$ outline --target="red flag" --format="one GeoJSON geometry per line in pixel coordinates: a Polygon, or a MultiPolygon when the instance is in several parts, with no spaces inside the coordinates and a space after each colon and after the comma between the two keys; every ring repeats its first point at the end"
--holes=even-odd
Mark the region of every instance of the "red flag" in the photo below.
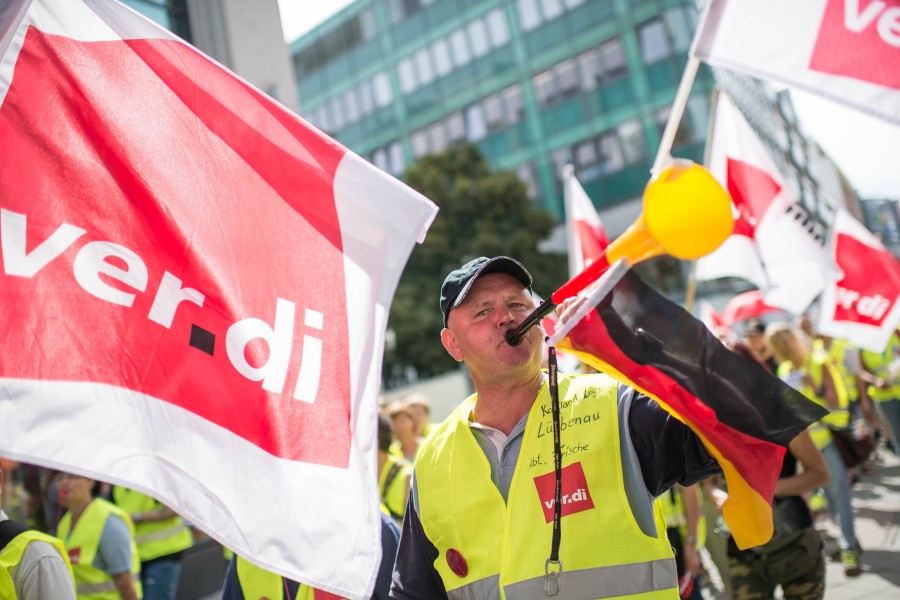
{"type": "Polygon", "coordinates": [[[711,64],[743,72],[753,76],[772,80],[828,98],[892,123],[900,124],[900,0],[820,0],[801,2],[785,2],[781,0],[711,0],[697,31],[691,53],[711,64]]]}
{"type": "Polygon", "coordinates": [[[751,319],[758,318],[766,314],[779,311],[780,309],[767,305],[762,294],[759,290],[752,290],[747,292],[737,295],[728,302],[723,312],[723,320],[725,325],[731,326],[738,322],[751,319]]]}
{"type": "Polygon", "coordinates": [[[886,347],[891,335],[900,321],[900,265],[897,260],[880,242],[877,238],[847,212],[841,209],[836,215],[831,229],[829,246],[839,274],[834,283],[826,287],[820,299],[816,330],[826,335],[847,339],[855,345],[873,351],[880,352],[886,347]]]}
{"type": "Polygon", "coordinates": [[[710,302],[704,299],[700,299],[697,303],[700,315],[699,319],[710,331],[714,332],[718,329],[727,326],[723,318],[716,310],[710,302]]]}
{"type": "Polygon", "coordinates": [[[602,371],[654,398],[669,412],[692,428],[719,462],[728,483],[729,495],[723,514],[737,544],[742,548],[757,546],[769,540],[773,530],[771,506],[774,488],[788,443],[809,425],[824,416],[825,411],[763,369],[726,349],[702,324],[683,309],[648,287],[633,273],[628,272],[612,292],[572,328],[560,346],[602,371]]]}
{"type": "Polygon", "coordinates": [[[830,261],[824,248],[824,234],[797,201],[764,146],[739,111],[723,92],[717,95],[714,129],[710,143],[710,171],[729,192],[732,198],[735,226],[732,235],[715,251],[697,261],[696,276],[698,280],[708,280],[724,277],[741,277],[751,282],[764,292],[766,304],[797,314],[802,313],[824,288],[830,261]]]}
{"type": "Polygon", "coordinates": [[[599,258],[603,257],[603,251],[609,244],[609,240],[600,218],[593,204],[574,174],[574,168],[570,165],[566,165],[563,172],[568,246],[569,268],[569,278],[574,277],[599,258]]]}
{"type": "Polygon", "coordinates": [[[0,453],[139,489],[167,503],[219,541],[262,566],[308,584],[354,598],[367,597],[374,584],[380,536],[375,467],[375,419],[383,339],[390,300],[415,238],[422,237],[436,210],[426,199],[374,168],[202,54],[122,5],[108,0],[7,2],[0,68],[0,214],[4,358],[0,366],[0,453]]]}

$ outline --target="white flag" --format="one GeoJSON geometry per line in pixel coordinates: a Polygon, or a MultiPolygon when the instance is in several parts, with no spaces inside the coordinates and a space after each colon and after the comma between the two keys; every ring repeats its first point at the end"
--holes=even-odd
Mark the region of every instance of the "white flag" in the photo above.
{"type": "Polygon", "coordinates": [[[705,62],[785,84],[822,96],[893,123],[900,125],[900,0],[711,0],[696,34],[691,52],[705,62]]]}
{"type": "Polygon", "coordinates": [[[569,266],[569,278],[573,277],[582,271],[601,255],[609,244],[609,240],[601,220],[592,202],[575,176],[572,165],[566,165],[563,172],[564,195],[566,214],[569,266]]]}
{"type": "Polygon", "coordinates": [[[880,352],[886,347],[891,335],[900,321],[900,265],[895,257],[860,223],[846,211],[842,210],[837,213],[830,232],[829,247],[836,268],[839,272],[834,282],[826,287],[820,299],[816,330],[823,334],[848,340],[855,345],[873,351],[880,352]]]}
{"type": "Polygon", "coordinates": [[[787,187],[785,181],[765,147],[736,107],[724,93],[719,93],[716,105],[715,121],[711,143],[709,170],[732,196],[735,224],[733,233],[716,251],[697,261],[697,280],[707,280],[730,276],[747,279],[764,292],[766,304],[797,314],[802,313],[825,286],[829,261],[821,234],[817,233],[815,225],[787,187]]]}
{"type": "Polygon", "coordinates": [[[201,53],[122,4],[109,0],[8,0],[0,6],[0,234],[3,268],[0,287],[3,357],[0,361],[0,454],[118,484],[153,495],[232,550],[267,569],[351,599],[369,597],[375,583],[381,540],[376,464],[376,416],[384,335],[390,302],[407,257],[437,211],[431,202],[373,167],[201,53]]]}

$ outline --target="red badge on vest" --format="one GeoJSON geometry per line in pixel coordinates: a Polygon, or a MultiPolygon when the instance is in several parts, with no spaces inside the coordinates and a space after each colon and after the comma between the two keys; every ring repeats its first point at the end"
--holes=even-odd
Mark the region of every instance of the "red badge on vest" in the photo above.
{"type": "Polygon", "coordinates": [[[462,578],[467,576],[468,572],[468,566],[466,560],[458,550],[452,548],[447,550],[446,555],[446,559],[449,567],[456,575],[462,578]]]}
{"type": "Polygon", "coordinates": [[[68,549],[67,553],[71,564],[74,565],[80,564],[79,563],[81,549],[80,547],[76,547],[68,549]]]}

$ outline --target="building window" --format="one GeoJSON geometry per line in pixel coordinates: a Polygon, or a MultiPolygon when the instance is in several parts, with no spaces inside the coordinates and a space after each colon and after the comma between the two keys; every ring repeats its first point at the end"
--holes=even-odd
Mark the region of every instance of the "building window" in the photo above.
{"type": "Polygon", "coordinates": [[[626,163],[633,163],[646,157],[646,148],[642,128],[638,120],[634,119],[621,124],[618,128],[618,134],[621,140],[624,158],[626,163]]]}
{"type": "Polygon", "coordinates": [[[574,59],[568,59],[554,66],[554,71],[556,78],[556,82],[559,92],[559,99],[564,100],[569,98],[576,94],[579,90],[579,81],[578,74],[574,59]]]}
{"type": "Polygon", "coordinates": [[[506,108],[506,112],[510,124],[516,123],[524,118],[524,105],[522,95],[522,89],[520,84],[516,84],[507,88],[502,92],[506,108]]]}
{"type": "Polygon", "coordinates": [[[476,142],[484,138],[488,134],[487,123],[484,113],[484,109],[479,102],[468,107],[465,112],[466,128],[466,138],[471,142],[476,142]]]}
{"type": "Polygon", "coordinates": [[[416,80],[412,60],[409,58],[404,58],[399,61],[397,65],[397,69],[401,91],[406,95],[416,89],[416,80]]]}
{"type": "Polygon", "coordinates": [[[477,57],[484,55],[491,49],[487,37],[487,32],[483,21],[478,19],[471,22],[468,27],[468,31],[472,46],[473,54],[477,57]]]}
{"type": "Polygon", "coordinates": [[[466,139],[466,131],[465,120],[462,112],[456,112],[446,117],[446,125],[447,139],[448,143],[452,143],[466,139]]]}
{"type": "Polygon", "coordinates": [[[538,103],[543,108],[550,106],[554,101],[556,90],[552,70],[547,70],[533,77],[533,85],[538,103]]]}
{"type": "Polygon", "coordinates": [[[673,48],[678,52],[684,52],[688,50],[692,40],[693,25],[689,16],[693,9],[685,6],[667,10],[663,15],[667,27],[671,35],[673,48]]]}
{"type": "Polygon", "coordinates": [[[620,170],[624,167],[624,161],[617,137],[613,131],[600,136],[598,140],[598,147],[600,158],[600,172],[603,174],[610,174],[620,170]]]}
{"type": "Polygon", "coordinates": [[[426,85],[432,81],[434,76],[427,47],[423,48],[414,55],[414,59],[418,76],[418,82],[419,86],[426,85]]]}
{"type": "Polygon", "coordinates": [[[527,197],[533,200],[538,197],[538,186],[535,174],[534,166],[530,163],[525,163],[516,167],[515,171],[518,179],[523,182],[526,188],[527,197]]]}
{"type": "Polygon", "coordinates": [[[554,19],[563,13],[563,9],[562,0],[541,0],[541,4],[544,20],[547,21],[554,19]]]}
{"type": "Polygon", "coordinates": [[[520,23],[523,31],[527,32],[533,30],[541,24],[541,17],[537,5],[538,0],[517,0],[520,23]]]}
{"type": "Polygon", "coordinates": [[[601,44],[600,49],[600,53],[606,80],[610,80],[627,74],[627,65],[621,40],[620,38],[615,38],[601,44]]]}
{"type": "Polygon", "coordinates": [[[379,72],[374,76],[372,80],[374,91],[375,103],[379,108],[383,108],[391,104],[393,98],[389,79],[387,73],[383,72],[379,72]]]}
{"type": "Polygon", "coordinates": [[[429,149],[425,130],[422,129],[415,131],[411,134],[410,139],[414,156],[418,159],[422,156],[428,154],[429,149]]]}
{"type": "Polygon", "coordinates": [[[447,145],[447,139],[445,134],[443,121],[438,121],[427,128],[427,136],[429,140],[428,147],[431,153],[437,153],[443,150],[447,145]]]}
{"type": "Polygon", "coordinates": [[[394,141],[388,145],[388,160],[389,172],[397,177],[402,174],[405,168],[405,162],[402,147],[399,141],[394,141]]]}
{"type": "Polygon", "coordinates": [[[492,44],[494,48],[498,48],[506,44],[510,41],[510,36],[505,15],[502,9],[495,9],[486,15],[486,20],[489,31],[492,44]]]}
{"type": "Polygon", "coordinates": [[[647,65],[653,64],[671,55],[672,51],[666,31],[665,27],[661,19],[657,18],[641,25],[638,29],[638,33],[643,63],[647,65]]]}
{"type": "Polygon", "coordinates": [[[436,70],[439,77],[445,75],[451,71],[453,66],[451,59],[450,52],[447,40],[443,39],[436,40],[432,47],[436,70]]]}
{"type": "Polygon", "coordinates": [[[458,67],[463,66],[471,60],[471,53],[470,53],[464,29],[460,29],[451,33],[449,37],[450,43],[453,53],[454,62],[458,67]]]}

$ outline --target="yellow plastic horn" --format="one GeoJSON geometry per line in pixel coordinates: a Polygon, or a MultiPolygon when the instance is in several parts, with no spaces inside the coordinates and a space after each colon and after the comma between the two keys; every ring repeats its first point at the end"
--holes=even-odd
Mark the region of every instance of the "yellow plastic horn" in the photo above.
{"type": "Polygon", "coordinates": [[[697,259],[715,250],[731,235],[734,223],[729,195],[707,169],[688,160],[677,159],[674,163],[649,181],[643,194],[643,211],[636,221],[607,248],[607,259],[610,265],[624,257],[632,264],[666,253],[681,259],[697,259]]]}

